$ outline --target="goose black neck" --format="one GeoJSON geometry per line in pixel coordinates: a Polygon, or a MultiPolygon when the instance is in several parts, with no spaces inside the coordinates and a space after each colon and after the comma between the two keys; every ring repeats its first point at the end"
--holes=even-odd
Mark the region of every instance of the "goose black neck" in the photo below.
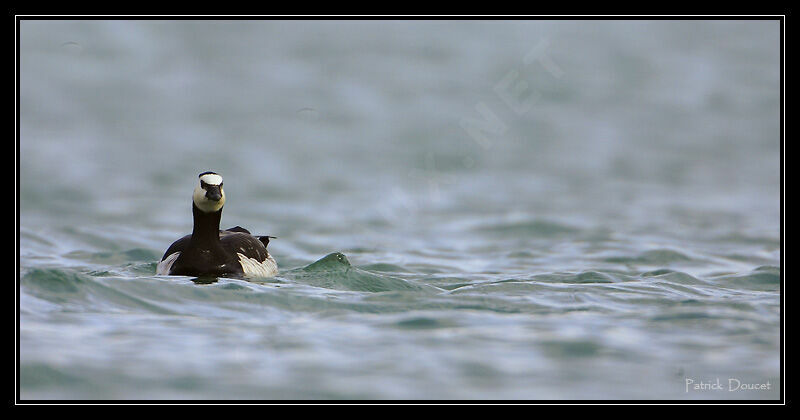
{"type": "Polygon", "coordinates": [[[193,230],[191,239],[194,244],[198,246],[208,245],[211,246],[219,244],[219,230],[222,208],[215,212],[206,213],[202,211],[193,203],[193,230]]]}

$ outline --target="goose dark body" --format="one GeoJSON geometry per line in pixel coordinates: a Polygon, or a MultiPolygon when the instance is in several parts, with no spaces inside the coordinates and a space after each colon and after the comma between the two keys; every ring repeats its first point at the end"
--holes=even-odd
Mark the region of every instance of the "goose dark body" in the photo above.
{"type": "Polygon", "coordinates": [[[221,189],[221,176],[219,185],[209,185],[201,181],[204,174],[214,174],[208,172],[201,174],[200,199],[196,190],[192,208],[193,218],[193,229],[192,234],[184,236],[173,243],[165,252],[158,267],[158,274],[225,277],[238,277],[251,275],[264,276],[274,275],[273,271],[277,271],[277,266],[267,250],[271,236],[253,236],[248,230],[238,226],[225,230],[219,230],[224,194],[221,189]],[[198,200],[205,207],[206,211],[197,206],[198,200]],[[219,204],[209,206],[209,202],[219,204]]]}

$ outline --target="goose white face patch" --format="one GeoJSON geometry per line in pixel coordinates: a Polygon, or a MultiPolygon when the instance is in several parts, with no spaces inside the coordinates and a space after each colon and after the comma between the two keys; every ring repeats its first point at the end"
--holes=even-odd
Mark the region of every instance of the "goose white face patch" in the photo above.
{"type": "Polygon", "coordinates": [[[223,181],[222,177],[220,175],[212,173],[201,175],[200,180],[203,182],[210,185],[221,185],[223,181]]]}
{"type": "Polygon", "coordinates": [[[219,211],[225,203],[225,194],[222,185],[223,181],[220,175],[212,173],[201,175],[193,193],[193,200],[195,205],[202,211],[206,213],[219,211]],[[206,194],[209,187],[219,187],[221,198],[217,201],[209,199],[206,194]]]}

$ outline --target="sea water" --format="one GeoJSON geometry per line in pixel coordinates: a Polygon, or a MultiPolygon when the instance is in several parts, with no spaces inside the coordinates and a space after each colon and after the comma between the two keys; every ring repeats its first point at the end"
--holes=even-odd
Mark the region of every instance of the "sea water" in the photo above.
{"type": "Polygon", "coordinates": [[[19,398],[33,399],[775,399],[780,397],[780,37],[778,21],[60,21],[20,22],[20,98],[18,266],[19,398]],[[270,279],[210,279],[154,275],[165,248],[192,229],[190,195],[202,170],[223,174],[227,199],[221,227],[243,226],[256,234],[278,236],[268,245],[281,273],[270,279]]]}

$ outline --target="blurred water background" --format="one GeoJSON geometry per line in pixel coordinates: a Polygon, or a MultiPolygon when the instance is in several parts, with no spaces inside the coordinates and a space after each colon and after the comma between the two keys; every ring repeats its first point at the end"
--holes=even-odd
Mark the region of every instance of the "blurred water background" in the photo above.
{"type": "Polygon", "coordinates": [[[19,260],[19,396],[24,399],[696,399],[779,398],[780,235],[779,26],[778,21],[378,21],[22,21],[20,25],[19,260]],[[171,242],[192,229],[190,196],[199,172],[211,169],[224,175],[227,198],[222,224],[280,237],[269,245],[282,273],[270,280],[223,279],[198,285],[189,277],[155,277],[155,265],[171,242]],[[730,378],[745,383],[770,383],[770,390],[728,390],[730,378]],[[724,390],[694,390],[686,385],[720,379],[724,390]]]}

